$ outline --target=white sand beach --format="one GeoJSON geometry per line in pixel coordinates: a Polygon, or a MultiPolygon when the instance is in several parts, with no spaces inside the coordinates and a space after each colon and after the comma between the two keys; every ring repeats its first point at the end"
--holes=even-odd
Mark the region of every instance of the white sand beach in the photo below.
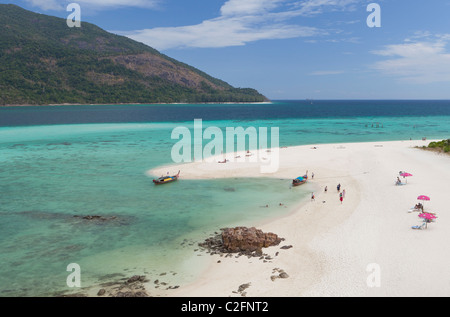
{"type": "Polygon", "coordinates": [[[166,166],[147,172],[153,176],[181,170],[181,179],[199,179],[233,177],[268,177],[285,178],[287,182],[307,171],[315,176],[307,182],[315,187],[315,201],[310,201],[309,197],[297,206],[292,206],[292,212],[285,217],[254,225],[265,232],[273,232],[286,239],[278,246],[262,249],[274,259],[265,262],[257,258],[208,256],[211,263],[199,279],[189,285],[182,285],[176,290],[171,291],[168,296],[205,297],[243,296],[237,291],[240,284],[251,283],[245,291],[247,297],[359,296],[450,296],[450,247],[449,185],[450,179],[450,156],[422,150],[413,147],[427,145],[430,141],[393,141],[385,142],[334,144],[322,144],[280,148],[280,169],[272,174],[261,174],[258,163],[229,162],[224,164],[195,162],[186,164],[166,166]],[[425,210],[436,213],[438,218],[424,230],[415,230],[410,227],[421,223],[418,213],[407,211],[418,202],[418,195],[428,195],[432,200],[424,202],[425,210]],[[400,170],[414,174],[407,179],[407,185],[398,186],[394,184],[400,170]],[[336,187],[339,182],[345,191],[345,197],[341,205],[336,187]],[[271,276],[278,275],[277,269],[283,269],[290,277],[271,280],[271,276]],[[293,245],[288,249],[280,249],[286,245],[293,245]],[[329,190],[324,192],[325,185],[329,190]]]}

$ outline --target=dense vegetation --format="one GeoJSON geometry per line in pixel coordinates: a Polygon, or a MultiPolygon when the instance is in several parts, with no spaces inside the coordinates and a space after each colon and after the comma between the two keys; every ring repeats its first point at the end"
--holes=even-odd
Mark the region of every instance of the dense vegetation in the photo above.
{"type": "Polygon", "coordinates": [[[437,142],[430,142],[430,145],[429,143],[428,148],[435,149],[443,152],[448,153],[450,152],[450,139],[446,139],[448,140],[444,140],[437,142]]]}
{"type": "Polygon", "coordinates": [[[109,33],[92,24],[82,22],[81,28],[69,28],[64,19],[34,13],[13,5],[0,4],[0,104],[51,104],[72,103],[89,104],[128,103],[217,102],[258,102],[268,100],[255,90],[247,88],[236,88],[199,70],[164,55],[152,48],[128,38],[109,33]]]}

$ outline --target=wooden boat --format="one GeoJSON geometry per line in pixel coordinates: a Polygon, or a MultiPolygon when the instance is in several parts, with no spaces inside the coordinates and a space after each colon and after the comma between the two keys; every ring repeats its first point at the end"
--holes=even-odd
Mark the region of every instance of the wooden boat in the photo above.
{"type": "Polygon", "coordinates": [[[293,178],[292,185],[294,186],[298,186],[303,184],[307,182],[307,175],[303,175],[305,176],[295,178],[294,180],[293,178]]]}
{"type": "Polygon", "coordinates": [[[178,174],[171,176],[163,176],[157,179],[153,179],[154,184],[157,185],[169,183],[175,181],[179,178],[180,171],[179,170],[178,174]]]}

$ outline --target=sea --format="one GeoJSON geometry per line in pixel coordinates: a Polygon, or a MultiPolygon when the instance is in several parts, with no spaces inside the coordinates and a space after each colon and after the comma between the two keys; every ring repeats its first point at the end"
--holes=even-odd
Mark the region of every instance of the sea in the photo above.
{"type": "MultiPolygon", "coordinates": [[[[291,211],[291,207],[306,199],[311,189],[308,185],[291,188],[291,179],[261,178],[238,178],[203,180],[183,180],[182,169],[179,181],[156,187],[147,171],[156,167],[173,163],[171,152],[178,139],[172,137],[174,129],[182,127],[192,131],[195,119],[202,119],[203,128],[216,127],[224,131],[230,127],[279,129],[279,147],[314,144],[450,138],[450,101],[440,100],[289,100],[258,104],[198,104],[34,106],[0,107],[0,297],[17,297],[57,296],[96,287],[104,283],[143,274],[150,280],[164,281],[167,286],[175,287],[194,281],[206,267],[209,255],[199,250],[198,243],[229,226],[256,226],[264,221],[285,215],[291,211]],[[78,285],[74,285],[71,263],[79,267],[78,285]],[[103,219],[86,220],[82,217],[96,215],[103,219]]],[[[293,173],[292,178],[301,176],[293,173]]]]}

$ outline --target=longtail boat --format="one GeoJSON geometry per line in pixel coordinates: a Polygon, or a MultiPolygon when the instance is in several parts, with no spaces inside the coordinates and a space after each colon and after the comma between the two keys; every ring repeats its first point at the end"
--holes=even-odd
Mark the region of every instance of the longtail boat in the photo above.
{"type": "Polygon", "coordinates": [[[303,184],[306,183],[308,177],[306,176],[308,175],[303,175],[305,176],[295,178],[294,180],[293,178],[292,185],[294,186],[298,186],[303,184]]]}
{"type": "Polygon", "coordinates": [[[180,170],[176,175],[170,176],[163,176],[157,179],[153,179],[154,184],[157,185],[169,183],[175,181],[179,178],[180,170]]]}

